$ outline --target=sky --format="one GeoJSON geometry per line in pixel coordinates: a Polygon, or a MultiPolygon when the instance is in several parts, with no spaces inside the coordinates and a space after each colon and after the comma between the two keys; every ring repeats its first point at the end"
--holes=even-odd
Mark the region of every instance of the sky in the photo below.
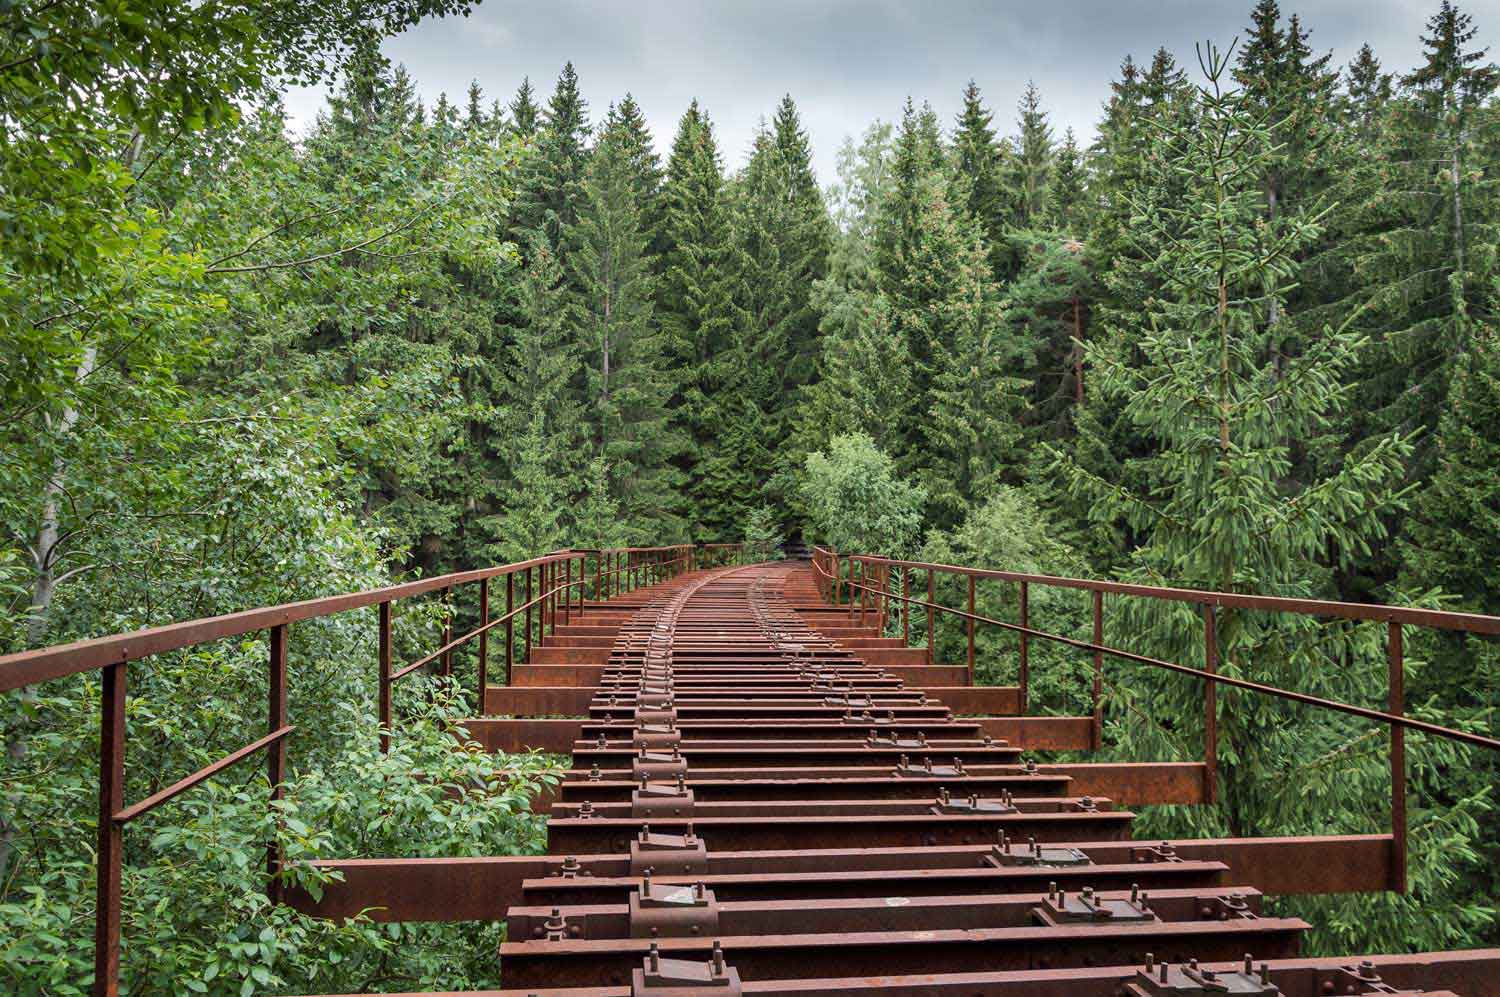
{"type": "MultiPolygon", "coordinates": [[[[893,0],[526,0],[486,0],[467,17],[430,19],[384,44],[385,55],[408,68],[429,108],[441,91],[461,106],[470,80],[478,80],[486,96],[509,101],[524,75],[546,100],[565,61],[572,60],[595,121],[627,91],[640,103],[664,160],[683,109],[696,96],[714,123],[727,168],[742,166],[757,127],[787,92],[795,99],[813,147],[815,168],[824,184],[833,181],[835,154],[846,136],[857,135],[875,119],[896,120],[906,96],[929,101],[950,128],[969,79],[976,81],[1003,135],[1014,131],[1016,102],[1029,79],[1038,86],[1058,138],[1070,126],[1087,143],[1125,54],[1144,64],[1164,44],[1186,68],[1196,69],[1193,44],[1209,38],[1222,46],[1244,31],[1254,0],[930,0],[910,3],[893,0]]],[[[1299,12],[1314,49],[1344,64],[1368,41],[1386,69],[1404,73],[1417,61],[1423,27],[1439,0],[1282,0],[1283,13],[1299,12]]],[[[1500,0],[1460,0],[1479,28],[1478,44],[1500,37],[1500,0]]],[[[296,128],[312,123],[325,96],[320,90],[296,90],[286,98],[296,128]]]]}

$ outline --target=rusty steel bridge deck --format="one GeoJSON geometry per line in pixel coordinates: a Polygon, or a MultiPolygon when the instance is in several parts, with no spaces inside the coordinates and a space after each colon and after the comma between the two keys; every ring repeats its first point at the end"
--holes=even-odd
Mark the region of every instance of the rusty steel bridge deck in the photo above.
{"type": "Polygon", "coordinates": [[[965,670],[930,663],[928,653],[829,603],[808,564],[781,563],[685,572],[618,598],[573,608],[502,687],[491,687],[470,733],[493,750],[532,746],[570,753],[573,765],[550,800],[547,857],[336,861],[344,878],[319,899],[288,898],[307,911],[337,916],[379,905],[382,920],[505,919],[507,939],[498,951],[506,996],[844,994],[1141,997],[1160,995],[1500,994],[1500,950],[1319,959],[1298,957],[1307,922],[1274,914],[1267,895],[1387,889],[1402,875],[1391,835],[1160,842],[1133,838],[1134,805],[1205,802],[1211,792],[1202,764],[1038,764],[1027,751],[1091,746],[1093,717],[1017,717],[1017,689],[972,689],[965,670]]]}
{"type": "Polygon", "coordinates": [[[1308,923],[1278,914],[1278,896],[1407,890],[1407,731],[1500,752],[1500,737],[1442,726],[1406,712],[1404,633],[1415,628],[1500,638],[1500,616],[1068,578],[814,549],[812,562],[711,567],[741,557],[739,544],[560,550],[535,558],[0,656],[0,692],[99,672],[98,806],[93,994],[114,997],[122,991],[123,856],[127,830],[138,817],[259,756],[274,811],[288,773],[290,630],[311,620],[368,609],[375,625],[380,748],[403,734],[394,686],[417,671],[454,682],[454,652],[472,650],[482,715],[464,723],[470,740],[494,752],[534,748],[572,756],[567,778],[534,807],[550,811],[547,855],[350,859],[317,862],[333,875],[316,898],[294,887],[278,840],[267,841],[266,895],[314,915],[397,921],[503,921],[507,938],[495,955],[506,988],[490,997],[891,994],[1103,997],[1416,994],[1500,997],[1500,949],[1308,958],[1298,954],[1308,923]],[[1216,802],[1220,687],[1384,726],[1390,771],[1389,833],[1159,841],[1137,839],[1134,807],[1216,802]],[[266,733],[133,803],[126,794],[128,676],[154,656],[262,632],[266,637],[266,733]],[[1286,613],[1385,629],[1386,709],[1251,682],[1219,669],[1218,613],[1286,613]],[[1102,746],[1104,662],[1120,660],[1195,679],[1203,691],[1202,761],[1055,762],[1045,752],[1085,754],[1102,746]],[[1201,660],[1167,662],[1106,641],[1106,600],[1143,599],[1193,608],[1201,619],[1201,660]],[[1029,716],[1028,646],[1039,639],[1091,656],[1090,716],[1029,716]],[[399,603],[437,598],[446,611],[440,647],[398,664],[393,625],[399,603]],[[1030,590],[1084,592],[1092,602],[1092,639],[1039,630],[1028,615],[1030,590]],[[1016,636],[1015,687],[974,687],[978,625],[1016,636]],[[939,614],[968,631],[966,661],[940,662],[933,638],[939,614]],[[976,610],[978,586],[1014,593],[1015,619],[989,618],[976,610]],[[454,636],[456,589],[474,593],[473,628],[454,636]],[[914,615],[926,615],[926,647],[910,647],[914,615]],[[968,592],[964,609],[937,600],[957,587],[968,592]]]}

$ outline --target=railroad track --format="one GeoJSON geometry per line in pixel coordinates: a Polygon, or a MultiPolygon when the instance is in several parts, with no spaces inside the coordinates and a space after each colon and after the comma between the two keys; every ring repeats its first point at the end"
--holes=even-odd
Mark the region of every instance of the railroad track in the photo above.
{"type": "Polygon", "coordinates": [[[1268,913],[1261,893],[1224,861],[1173,854],[1172,848],[1131,839],[1135,814],[1108,798],[1077,793],[1070,775],[1042,771],[1005,743],[827,634],[795,607],[816,600],[808,568],[781,563],[690,574],[659,586],[618,630],[550,815],[548,861],[521,884],[522,902],[509,908],[500,954],[506,995],[581,995],[880,994],[1144,997],[1160,994],[1318,995],[1427,992],[1472,997],[1500,993],[1493,962],[1463,953],[1364,960],[1297,958],[1307,922],[1268,913]]]}

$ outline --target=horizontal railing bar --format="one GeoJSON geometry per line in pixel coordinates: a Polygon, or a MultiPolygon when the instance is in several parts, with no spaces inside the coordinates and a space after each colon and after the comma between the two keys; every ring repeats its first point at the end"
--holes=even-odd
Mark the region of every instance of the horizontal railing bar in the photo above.
{"type": "MultiPolygon", "coordinates": [[[[414,661],[391,674],[390,678],[393,682],[472,640],[561,592],[583,587],[588,578],[581,577],[571,582],[565,582],[538,594],[532,599],[516,606],[511,610],[466,634],[454,639],[426,656],[414,661]]],[[[653,563],[664,565],[675,564],[683,558],[653,563]]]]}
{"type": "MultiPolygon", "coordinates": [[[[554,554],[511,564],[454,573],[358,592],[334,595],[166,625],[0,656],[0,693],[110,665],[316,617],[326,616],[481,580],[522,572],[535,567],[570,559],[576,554],[554,554]]],[[[647,553],[680,548],[625,548],[647,553]]]]}
{"type": "Polygon", "coordinates": [[[228,755],[148,797],[113,814],[110,819],[117,824],[123,824],[153,809],[258,751],[271,745],[292,733],[296,728],[288,724],[228,755]]]}
{"type": "Polygon", "coordinates": [[[1256,610],[1408,624],[1431,628],[1500,636],[1500,617],[1487,615],[1369,603],[1351,603],[1293,597],[1277,597],[1032,574],[894,559],[871,555],[844,555],[848,559],[889,566],[912,568],[985,578],[1190,603],[1256,610]]]}
{"type": "Polygon", "coordinates": [[[978,622],[990,624],[1010,631],[1059,642],[1081,650],[1104,653],[1126,660],[1167,669],[1219,684],[1228,685],[1314,706],[1416,730],[1494,750],[1500,750],[1500,740],[1451,729],[1427,722],[1300,693],[1198,669],[1103,645],[1037,630],[925,601],[910,598],[851,581],[851,587],[978,622]]]}
{"type": "Polygon", "coordinates": [[[455,649],[545,600],[551,596],[569,589],[581,586],[582,580],[576,580],[571,583],[560,584],[551,589],[540,593],[531,600],[516,606],[510,611],[498,617],[468,633],[452,640],[428,655],[413,662],[391,674],[390,680],[395,681],[422,666],[430,663],[445,653],[455,649]]]}

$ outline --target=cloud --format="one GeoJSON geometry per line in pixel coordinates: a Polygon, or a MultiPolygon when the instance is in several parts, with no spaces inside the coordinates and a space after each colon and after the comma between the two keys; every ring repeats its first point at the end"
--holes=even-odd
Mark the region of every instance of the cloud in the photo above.
{"type": "MultiPolygon", "coordinates": [[[[1058,136],[1069,126],[1087,141],[1125,54],[1146,62],[1159,45],[1175,52],[1180,63],[1194,68],[1193,44],[1208,38],[1224,45],[1247,26],[1252,0],[1231,4],[1201,0],[1077,0],[982,2],[978,0],[866,0],[760,0],[756,2],[553,0],[543,3],[499,3],[489,0],[467,17],[430,20],[385,44],[386,55],[407,66],[429,106],[442,91],[459,100],[475,78],[489,97],[509,100],[523,75],[546,97],[563,62],[573,61],[595,118],[628,91],[640,102],[664,155],[686,103],[698,97],[715,123],[728,167],[742,163],[757,125],[787,92],[796,99],[814,146],[815,163],[824,181],[832,179],[834,154],[845,135],[857,134],[875,118],[894,119],[907,95],[930,101],[946,123],[953,121],[965,82],[975,79],[1003,132],[1014,129],[1015,102],[1029,79],[1037,83],[1058,136]]],[[[1282,7],[1300,13],[1314,49],[1344,63],[1368,40],[1388,70],[1406,71],[1418,57],[1422,26],[1437,4],[1407,0],[1316,0],[1282,7]]],[[[1480,43],[1500,25],[1500,0],[1465,3],[1481,30],[1480,43]]],[[[289,93],[288,106],[299,123],[311,122],[324,96],[315,90],[289,93]]]]}

